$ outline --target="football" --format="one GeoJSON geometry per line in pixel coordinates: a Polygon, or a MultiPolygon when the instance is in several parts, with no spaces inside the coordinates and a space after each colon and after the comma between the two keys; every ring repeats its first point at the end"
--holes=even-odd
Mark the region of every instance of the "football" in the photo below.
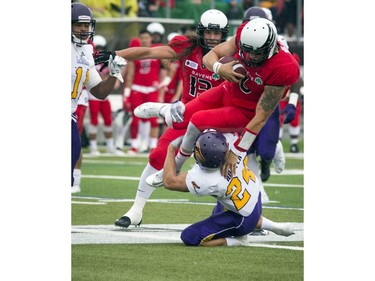
{"type": "MultiPolygon", "coordinates": [[[[239,62],[233,65],[233,70],[238,73],[244,75],[246,75],[247,72],[246,69],[242,63],[239,62]]],[[[233,61],[234,60],[238,60],[232,56],[224,56],[219,59],[219,62],[225,64],[233,61]]]]}

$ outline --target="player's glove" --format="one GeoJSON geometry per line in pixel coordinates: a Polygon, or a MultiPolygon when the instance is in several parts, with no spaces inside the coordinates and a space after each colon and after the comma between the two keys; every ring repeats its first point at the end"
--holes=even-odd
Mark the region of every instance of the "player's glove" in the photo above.
{"type": "Polygon", "coordinates": [[[183,113],[184,115],[185,109],[185,105],[180,101],[175,101],[172,105],[170,110],[171,116],[173,121],[179,123],[183,122],[184,118],[183,113]]]}
{"type": "Polygon", "coordinates": [[[108,62],[109,60],[109,58],[112,54],[112,57],[115,57],[116,55],[117,54],[113,51],[107,51],[103,50],[98,52],[97,52],[93,54],[95,65],[96,65],[108,62]]]}
{"type": "Polygon", "coordinates": [[[284,123],[284,124],[288,124],[288,123],[292,122],[296,115],[296,107],[292,104],[288,103],[285,108],[279,113],[281,114],[285,114],[284,123]]]}
{"type": "Polygon", "coordinates": [[[110,72],[110,75],[117,78],[122,82],[124,82],[123,78],[121,74],[122,70],[126,65],[127,64],[126,60],[121,57],[117,56],[114,57],[114,60],[112,55],[110,55],[108,64],[110,72]]]}

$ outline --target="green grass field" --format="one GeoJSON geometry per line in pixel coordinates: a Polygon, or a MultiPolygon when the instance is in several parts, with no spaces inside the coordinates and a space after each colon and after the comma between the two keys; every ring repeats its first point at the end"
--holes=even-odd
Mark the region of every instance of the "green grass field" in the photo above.
{"type": "MultiPolygon", "coordinates": [[[[304,280],[304,241],[261,242],[261,244],[276,247],[218,247],[214,248],[198,247],[185,247],[181,241],[176,243],[104,244],[72,244],[72,280],[196,280],[287,280],[304,280]],[[300,250],[293,250],[283,246],[298,247],[300,250]]],[[[111,157],[107,156],[91,157],[87,155],[84,159],[82,167],[81,193],[72,195],[72,226],[97,225],[111,225],[129,209],[135,196],[138,183],[133,177],[139,177],[148,160],[148,157],[111,157]]],[[[272,202],[264,206],[263,215],[275,221],[304,223],[304,193],[303,188],[304,180],[303,173],[287,173],[288,170],[303,170],[304,158],[287,157],[285,174],[271,176],[264,186],[272,202]]],[[[201,202],[197,205],[176,203],[149,202],[144,209],[142,224],[190,224],[209,216],[216,201],[212,198],[199,198],[189,194],[169,191],[161,188],[154,191],[150,199],[183,199],[189,202],[201,202]]],[[[185,164],[184,169],[188,169],[194,163],[192,158],[185,164]]],[[[284,142],[284,151],[288,152],[289,144],[284,142]]]]}

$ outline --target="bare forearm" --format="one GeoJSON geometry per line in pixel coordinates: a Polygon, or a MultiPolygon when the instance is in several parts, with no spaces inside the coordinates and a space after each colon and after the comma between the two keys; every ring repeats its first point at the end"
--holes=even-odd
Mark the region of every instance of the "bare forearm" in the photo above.
{"type": "Polygon", "coordinates": [[[129,60],[155,59],[172,59],[175,57],[176,53],[168,46],[158,46],[160,47],[155,47],[151,48],[147,47],[134,47],[115,51],[117,55],[129,60]]]}
{"type": "Polygon", "coordinates": [[[257,104],[255,117],[249,122],[246,128],[254,132],[258,133],[263,127],[274,110],[279,103],[285,89],[285,86],[265,86],[265,90],[257,104]]]}
{"type": "Polygon", "coordinates": [[[218,61],[221,57],[228,55],[232,55],[236,52],[235,39],[233,36],[229,41],[225,42],[222,43],[216,46],[209,52],[203,57],[203,62],[206,67],[211,71],[213,71],[213,64],[218,61]]]}
{"type": "Polygon", "coordinates": [[[93,96],[99,99],[103,100],[107,98],[108,96],[113,90],[116,83],[117,78],[112,76],[108,76],[107,78],[103,80],[96,86],[91,89],[90,92],[93,96]]]}
{"type": "Polygon", "coordinates": [[[177,191],[186,192],[188,191],[187,187],[185,183],[186,174],[177,175],[176,172],[175,154],[176,148],[172,147],[174,146],[169,144],[167,154],[164,164],[163,179],[164,187],[167,189],[177,191]]]}
{"type": "Polygon", "coordinates": [[[174,157],[175,155],[175,149],[173,146],[169,145],[167,151],[166,159],[165,160],[164,165],[164,169],[163,176],[164,186],[166,187],[170,186],[173,181],[174,177],[176,177],[176,165],[174,157]]]}
{"type": "Polygon", "coordinates": [[[208,69],[213,72],[213,64],[219,60],[219,56],[218,55],[215,51],[216,50],[212,50],[206,54],[203,58],[203,62],[204,64],[207,68],[208,69]]]}

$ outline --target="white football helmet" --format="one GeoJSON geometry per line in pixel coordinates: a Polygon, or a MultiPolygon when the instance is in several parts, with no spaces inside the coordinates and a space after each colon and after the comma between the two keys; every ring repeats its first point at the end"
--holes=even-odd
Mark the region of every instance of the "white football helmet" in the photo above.
{"type": "Polygon", "coordinates": [[[180,35],[179,33],[173,32],[169,34],[168,34],[167,38],[168,42],[172,40],[174,37],[180,35]]]}
{"type": "Polygon", "coordinates": [[[107,44],[107,42],[105,38],[101,35],[94,35],[93,40],[94,45],[98,48],[105,49],[107,44]]]}
{"type": "Polygon", "coordinates": [[[267,19],[262,18],[258,18],[249,21],[243,28],[241,32],[239,45],[240,49],[240,53],[245,63],[249,66],[259,66],[264,63],[265,60],[271,58],[274,53],[275,48],[277,44],[277,35],[276,28],[272,22],[267,19]],[[250,53],[255,54],[262,55],[262,59],[257,59],[257,61],[252,61],[245,53],[250,53]]]}
{"type": "Polygon", "coordinates": [[[220,31],[222,33],[221,42],[218,43],[225,42],[229,32],[228,25],[228,20],[224,13],[219,10],[214,9],[210,9],[202,14],[197,28],[197,33],[199,37],[199,43],[205,52],[209,52],[208,51],[213,48],[208,46],[205,42],[204,35],[204,31],[209,30],[211,31],[214,30],[220,31]]]}
{"type": "Polygon", "coordinates": [[[161,24],[157,22],[153,22],[149,24],[148,24],[146,28],[148,32],[149,31],[152,34],[157,33],[161,35],[164,35],[165,31],[165,29],[162,24],[161,24]]]}

